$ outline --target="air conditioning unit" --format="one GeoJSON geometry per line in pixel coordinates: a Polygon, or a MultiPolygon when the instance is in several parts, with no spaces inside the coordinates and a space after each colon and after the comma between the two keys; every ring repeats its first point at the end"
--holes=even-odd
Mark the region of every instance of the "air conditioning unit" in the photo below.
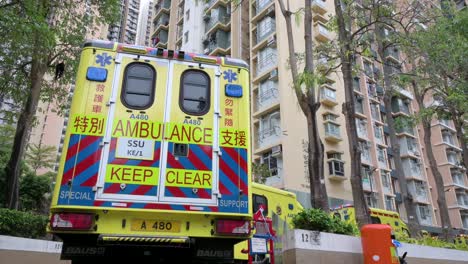
{"type": "Polygon", "coordinates": [[[413,153],[415,156],[420,156],[420,154],[418,150],[414,150],[413,153]]]}
{"type": "Polygon", "coordinates": [[[204,51],[204,54],[208,54],[210,50],[207,48],[208,49],[204,49],[203,53],[204,51]]]}
{"type": "Polygon", "coordinates": [[[276,37],[275,36],[271,36],[268,40],[267,45],[269,47],[276,47],[277,43],[276,41],[276,37]]]}
{"type": "Polygon", "coordinates": [[[282,150],[281,145],[277,145],[279,146],[274,146],[272,149],[272,154],[270,154],[274,157],[276,157],[281,156],[282,152],[282,150]]]}
{"type": "Polygon", "coordinates": [[[211,15],[207,13],[205,15],[204,13],[203,19],[206,23],[207,22],[211,19],[211,15]]]}

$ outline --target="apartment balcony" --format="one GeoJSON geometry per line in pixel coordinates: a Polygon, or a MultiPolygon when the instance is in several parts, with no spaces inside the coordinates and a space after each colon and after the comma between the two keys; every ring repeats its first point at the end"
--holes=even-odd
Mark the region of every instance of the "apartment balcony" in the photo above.
{"type": "Polygon", "coordinates": [[[358,118],[355,119],[356,124],[357,132],[358,137],[364,139],[368,139],[368,135],[367,124],[368,123],[363,120],[358,118]]]}
{"type": "Polygon", "coordinates": [[[271,146],[278,143],[280,141],[281,137],[281,128],[278,126],[273,126],[273,127],[261,130],[258,133],[257,145],[259,149],[271,146]]]}
{"type": "Polygon", "coordinates": [[[331,86],[327,85],[320,87],[320,102],[324,105],[331,107],[335,106],[338,104],[336,96],[336,92],[331,86]]]}
{"type": "Polygon", "coordinates": [[[261,112],[279,103],[279,91],[276,82],[267,82],[271,84],[267,88],[263,89],[260,88],[257,97],[255,111],[257,112],[261,112]]]}
{"type": "Polygon", "coordinates": [[[314,25],[314,35],[317,41],[323,42],[327,42],[331,40],[332,37],[330,32],[323,23],[319,22],[315,22],[314,25]]]}
{"type": "Polygon", "coordinates": [[[169,14],[170,13],[171,1],[172,0],[161,0],[156,4],[155,5],[155,15],[154,20],[158,19],[163,13],[169,14]]]}
{"type": "Polygon", "coordinates": [[[274,0],[256,0],[255,5],[255,13],[253,18],[258,18],[265,15],[268,11],[272,11],[267,9],[269,9],[272,7],[273,10],[274,8],[274,0]]]}
{"type": "Polygon", "coordinates": [[[390,185],[386,186],[384,184],[383,189],[384,194],[393,195],[392,187],[390,185]]]}
{"type": "Polygon", "coordinates": [[[161,30],[156,34],[157,33],[153,33],[152,38],[153,43],[153,47],[161,48],[165,48],[167,47],[168,37],[168,31],[165,30],[161,30]]]}
{"type": "Polygon", "coordinates": [[[370,155],[370,151],[368,148],[367,150],[363,150],[361,153],[361,162],[367,164],[372,164],[372,159],[370,155]]]}
{"type": "Polygon", "coordinates": [[[381,126],[374,126],[374,137],[377,144],[382,145],[386,145],[385,142],[383,132],[383,130],[381,126]]]}
{"type": "Polygon", "coordinates": [[[225,32],[220,30],[213,34],[211,38],[204,42],[205,50],[204,48],[204,53],[208,55],[226,55],[230,53],[231,42],[230,39],[230,32],[225,32]]]}
{"type": "Polygon", "coordinates": [[[206,23],[205,31],[208,35],[219,29],[220,29],[227,32],[230,31],[231,20],[230,16],[223,16],[219,15],[221,16],[211,16],[210,20],[206,23]]]}
{"type": "Polygon", "coordinates": [[[403,165],[403,169],[406,177],[409,179],[423,180],[423,176],[422,171],[423,170],[421,162],[419,159],[409,158],[403,158],[402,161],[403,165]]]}
{"type": "Polygon", "coordinates": [[[364,62],[364,72],[367,77],[372,80],[374,79],[373,65],[372,65],[370,61],[366,60],[364,62]]]}
{"type": "Polygon", "coordinates": [[[311,13],[316,13],[322,15],[323,15],[328,12],[327,11],[326,6],[324,1],[318,0],[311,0],[312,3],[311,4],[313,12],[311,13]]]}
{"type": "Polygon", "coordinates": [[[399,58],[400,58],[399,50],[395,47],[388,47],[384,52],[385,59],[390,60],[391,60],[396,63],[398,63],[400,62],[399,58]]]}
{"type": "Polygon", "coordinates": [[[417,205],[416,211],[418,218],[419,222],[421,225],[432,226],[433,224],[432,218],[432,214],[430,206],[426,205],[417,205]]]}
{"type": "Polygon", "coordinates": [[[258,44],[269,37],[269,36],[275,32],[276,32],[276,22],[275,18],[267,17],[261,21],[257,24],[256,31],[256,44],[258,44]]]}
{"type": "Polygon", "coordinates": [[[443,127],[442,129],[446,128],[448,130],[455,132],[456,130],[451,123],[451,121],[446,119],[440,119],[439,121],[438,119],[438,124],[442,126],[443,127]]]}
{"type": "Polygon", "coordinates": [[[220,6],[226,7],[231,2],[228,0],[209,0],[205,5],[205,13],[210,12],[211,10],[216,8],[220,6]]]}
{"type": "Polygon", "coordinates": [[[398,93],[402,96],[403,96],[411,100],[415,99],[414,98],[413,94],[409,91],[400,87],[396,86],[392,88],[394,89],[393,90],[398,93]]]}
{"type": "Polygon", "coordinates": [[[368,177],[363,177],[362,181],[363,189],[364,191],[371,192],[376,192],[376,190],[377,190],[375,185],[375,181],[371,175],[371,177],[367,176],[368,177]]]}
{"type": "Polygon", "coordinates": [[[415,136],[414,129],[411,127],[405,126],[401,126],[403,127],[398,127],[395,129],[396,131],[397,136],[408,136],[413,137],[415,136]]]}
{"type": "Polygon", "coordinates": [[[326,123],[325,124],[325,140],[326,140],[333,143],[337,143],[341,141],[342,141],[342,139],[340,133],[340,126],[336,124],[328,122],[326,123]]]}
{"type": "Polygon", "coordinates": [[[409,103],[411,102],[404,101],[398,98],[398,99],[394,97],[392,100],[392,112],[394,116],[402,115],[407,116],[411,115],[410,114],[409,103]]]}
{"type": "Polygon", "coordinates": [[[169,19],[170,19],[169,15],[165,14],[164,14],[158,18],[154,23],[155,31],[156,34],[159,33],[160,30],[169,30],[169,19]]]}
{"type": "Polygon", "coordinates": [[[277,53],[276,49],[272,48],[267,48],[259,52],[258,57],[258,62],[256,72],[256,77],[257,77],[277,66],[277,53]]]}
{"type": "Polygon", "coordinates": [[[463,191],[460,191],[456,193],[457,203],[457,207],[458,207],[463,210],[468,210],[468,195],[467,193],[463,191]]]}
{"type": "Polygon", "coordinates": [[[453,168],[449,171],[451,171],[452,185],[457,189],[463,189],[468,190],[468,180],[466,184],[465,181],[466,175],[463,170],[457,168],[453,168]]]}

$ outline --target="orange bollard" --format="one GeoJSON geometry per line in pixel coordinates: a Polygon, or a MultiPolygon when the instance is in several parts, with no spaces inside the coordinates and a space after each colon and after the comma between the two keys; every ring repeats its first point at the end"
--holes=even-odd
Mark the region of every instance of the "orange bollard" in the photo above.
{"type": "Polygon", "coordinates": [[[361,240],[364,260],[364,264],[400,264],[398,257],[396,249],[392,242],[391,234],[392,230],[389,225],[377,224],[371,224],[363,226],[361,230],[361,240]]]}

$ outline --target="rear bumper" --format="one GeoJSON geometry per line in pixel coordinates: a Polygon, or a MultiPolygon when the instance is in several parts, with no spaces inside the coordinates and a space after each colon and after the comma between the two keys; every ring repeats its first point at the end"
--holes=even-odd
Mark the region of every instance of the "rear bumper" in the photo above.
{"type": "Polygon", "coordinates": [[[233,263],[234,259],[234,245],[244,240],[239,238],[204,238],[182,237],[144,236],[110,235],[58,234],[59,238],[63,240],[61,259],[66,260],[81,261],[85,262],[89,260],[94,261],[101,260],[107,263],[111,260],[116,263],[123,259],[138,259],[142,263],[154,261],[155,257],[159,259],[159,263],[189,263],[195,260],[200,260],[200,262],[217,263],[233,263]]]}

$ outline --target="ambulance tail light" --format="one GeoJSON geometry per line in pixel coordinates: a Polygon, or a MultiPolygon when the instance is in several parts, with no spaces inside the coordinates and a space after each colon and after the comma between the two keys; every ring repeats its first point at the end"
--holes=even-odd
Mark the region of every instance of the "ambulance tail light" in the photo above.
{"type": "Polygon", "coordinates": [[[250,235],[251,229],[250,225],[250,221],[246,220],[234,220],[222,219],[218,219],[216,222],[216,234],[221,235],[242,236],[246,236],[250,235]]]}
{"type": "Polygon", "coordinates": [[[73,230],[88,230],[92,228],[94,215],[93,214],[71,213],[54,213],[51,218],[50,223],[51,229],[56,230],[62,229],[73,230]]]}

